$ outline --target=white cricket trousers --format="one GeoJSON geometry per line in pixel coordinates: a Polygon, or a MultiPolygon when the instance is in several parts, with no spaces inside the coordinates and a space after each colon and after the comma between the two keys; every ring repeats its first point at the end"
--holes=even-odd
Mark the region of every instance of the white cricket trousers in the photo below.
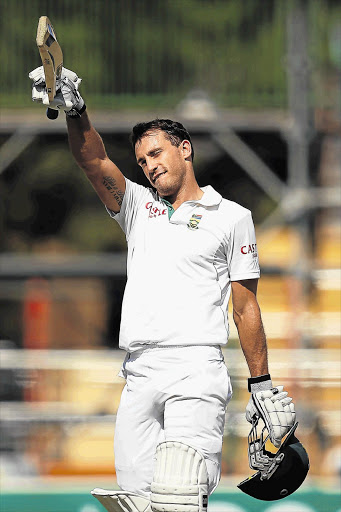
{"type": "Polygon", "coordinates": [[[232,395],[232,389],[230,380],[220,347],[210,346],[189,346],[187,347],[155,347],[138,351],[127,355],[122,367],[122,373],[126,380],[117,414],[114,445],[117,482],[122,490],[137,493],[149,498],[153,472],[156,447],[162,441],[175,440],[188,444],[202,453],[205,458],[209,477],[209,495],[213,492],[219,483],[221,470],[221,456],[226,406],[232,395]]]}

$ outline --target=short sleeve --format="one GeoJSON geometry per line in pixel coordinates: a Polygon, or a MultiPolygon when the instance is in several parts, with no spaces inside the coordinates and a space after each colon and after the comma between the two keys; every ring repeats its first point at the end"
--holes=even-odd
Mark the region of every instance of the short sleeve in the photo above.
{"type": "Polygon", "coordinates": [[[117,213],[111,210],[105,205],[107,211],[112,218],[116,220],[124,232],[127,240],[128,240],[136,220],[138,210],[145,200],[147,200],[151,193],[150,189],[135,183],[126,178],[125,177],[126,187],[120,211],[117,213]]]}
{"type": "Polygon", "coordinates": [[[245,279],[260,278],[260,272],[257,247],[254,225],[252,218],[251,212],[247,210],[247,214],[245,215],[235,224],[231,234],[232,239],[231,242],[232,249],[230,255],[229,270],[230,268],[230,277],[231,281],[237,281],[245,279]]]}

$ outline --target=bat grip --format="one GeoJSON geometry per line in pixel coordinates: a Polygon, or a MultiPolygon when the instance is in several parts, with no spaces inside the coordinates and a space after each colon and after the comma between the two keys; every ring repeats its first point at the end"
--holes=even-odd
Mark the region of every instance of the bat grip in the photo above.
{"type": "Polygon", "coordinates": [[[53,109],[47,108],[46,112],[46,116],[51,120],[54,120],[58,118],[59,111],[55,109],[53,109]]]}

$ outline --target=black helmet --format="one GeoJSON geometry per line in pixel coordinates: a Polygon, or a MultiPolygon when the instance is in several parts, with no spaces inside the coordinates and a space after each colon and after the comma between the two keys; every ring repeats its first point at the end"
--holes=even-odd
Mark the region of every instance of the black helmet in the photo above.
{"type": "Polygon", "coordinates": [[[308,455],[304,447],[294,435],[298,422],[290,430],[281,446],[275,454],[265,450],[265,444],[269,437],[264,438],[264,426],[259,440],[257,437],[257,421],[253,425],[248,438],[248,445],[249,462],[251,469],[259,470],[255,474],[240,483],[238,486],[243,492],[257,499],[267,501],[278,500],[290,495],[298,489],[303,482],[309,470],[309,460],[308,455]]]}

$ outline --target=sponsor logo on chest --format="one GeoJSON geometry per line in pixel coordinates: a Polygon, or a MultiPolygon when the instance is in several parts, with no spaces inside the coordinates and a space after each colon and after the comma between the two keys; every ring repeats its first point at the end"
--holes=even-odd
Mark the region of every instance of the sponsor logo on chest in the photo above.
{"type": "Polygon", "coordinates": [[[151,218],[155,218],[167,214],[167,208],[160,208],[156,206],[155,207],[153,202],[147,202],[145,206],[148,211],[149,209],[149,213],[148,217],[151,218]]]}

